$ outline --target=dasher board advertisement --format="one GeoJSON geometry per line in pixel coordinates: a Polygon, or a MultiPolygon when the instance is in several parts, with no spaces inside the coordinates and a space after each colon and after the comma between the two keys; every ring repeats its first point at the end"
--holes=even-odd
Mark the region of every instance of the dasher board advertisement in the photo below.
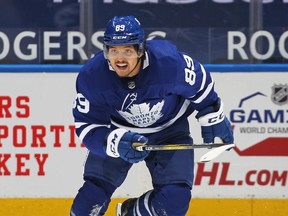
{"type": "MultiPolygon", "coordinates": [[[[0,197],[74,197],[82,183],[82,174],[87,150],[79,141],[74,132],[72,109],[75,93],[74,85],[77,73],[30,73],[0,73],[0,182],[1,188],[0,197]]],[[[235,136],[236,148],[226,152],[210,163],[199,163],[199,158],[208,150],[195,150],[195,172],[193,197],[208,198],[220,197],[225,198],[287,198],[288,172],[287,168],[288,158],[288,81],[288,72],[232,72],[218,73],[214,72],[212,75],[217,83],[215,87],[224,100],[224,109],[227,116],[231,121],[235,136]]],[[[133,168],[124,184],[115,192],[114,197],[132,197],[138,195],[151,188],[150,178],[144,164],[140,163],[133,168]]],[[[196,143],[202,142],[200,127],[193,114],[189,119],[191,124],[191,132],[196,143]]]]}

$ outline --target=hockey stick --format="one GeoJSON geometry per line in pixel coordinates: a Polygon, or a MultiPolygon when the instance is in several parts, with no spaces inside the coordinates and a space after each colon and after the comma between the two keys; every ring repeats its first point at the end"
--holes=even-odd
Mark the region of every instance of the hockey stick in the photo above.
{"type": "Polygon", "coordinates": [[[192,145],[186,144],[177,144],[157,145],[146,145],[142,143],[138,143],[136,142],[132,144],[132,145],[135,150],[142,151],[146,150],[151,151],[171,150],[180,150],[195,149],[199,148],[202,149],[206,148],[209,149],[214,148],[205,154],[200,158],[200,162],[208,162],[219,156],[219,155],[225,151],[234,147],[235,147],[235,144],[216,143],[208,144],[190,144],[192,145]]]}

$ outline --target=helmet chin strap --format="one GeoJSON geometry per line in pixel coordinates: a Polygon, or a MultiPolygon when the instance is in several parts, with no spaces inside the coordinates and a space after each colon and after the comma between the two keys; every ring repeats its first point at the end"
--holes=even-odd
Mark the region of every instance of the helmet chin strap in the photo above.
{"type": "Polygon", "coordinates": [[[129,76],[136,68],[140,61],[142,57],[143,56],[139,57],[138,58],[137,62],[134,68],[128,73],[127,77],[129,77],[129,76]]]}

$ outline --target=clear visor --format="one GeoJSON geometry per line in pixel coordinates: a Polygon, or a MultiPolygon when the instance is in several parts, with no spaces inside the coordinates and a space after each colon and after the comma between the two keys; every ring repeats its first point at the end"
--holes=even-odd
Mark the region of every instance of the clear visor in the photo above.
{"type": "Polygon", "coordinates": [[[122,58],[138,58],[138,52],[136,51],[134,46],[116,46],[114,47],[112,46],[107,49],[107,55],[109,59],[122,58]]]}

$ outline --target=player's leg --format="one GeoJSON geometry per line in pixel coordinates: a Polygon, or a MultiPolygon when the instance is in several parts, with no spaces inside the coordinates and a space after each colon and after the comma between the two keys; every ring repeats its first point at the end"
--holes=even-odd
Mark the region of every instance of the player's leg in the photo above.
{"type": "Polygon", "coordinates": [[[86,216],[90,215],[97,216],[104,215],[107,209],[110,202],[111,197],[116,188],[120,186],[125,179],[130,168],[131,164],[126,162],[121,159],[109,157],[102,157],[95,155],[90,152],[88,156],[85,164],[84,175],[84,182],[83,186],[79,189],[78,193],[73,202],[71,209],[70,216],[86,216]]]}
{"type": "Polygon", "coordinates": [[[73,216],[96,215],[96,216],[100,215],[104,215],[105,212],[110,202],[110,198],[112,194],[116,187],[104,181],[93,181],[86,179],[83,185],[79,190],[78,193],[73,202],[70,215],[73,216]]]}
{"type": "Polygon", "coordinates": [[[186,184],[173,184],[169,185],[156,186],[153,190],[147,192],[139,198],[135,198],[126,200],[122,205],[121,212],[122,212],[121,216],[137,216],[144,215],[151,216],[155,215],[160,216],[185,216],[187,211],[189,207],[189,203],[191,198],[191,188],[186,184]]]}
{"type": "MultiPolygon", "coordinates": [[[[148,192],[132,202],[127,207],[125,201],[122,205],[122,212],[128,211],[128,214],[122,216],[152,215],[165,216],[163,215],[176,216],[185,216],[188,209],[191,197],[191,189],[193,184],[194,156],[194,150],[180,150],[178,151],[165,151],[151,152],[149,156],[145,160],[151,174],[154,187],[154,190],[148,192]]],[[[176,140],[182,143],[186,143],[190,144],[194,141],[187,135],[175,139],[167,141],[167,143],[175,143],[176,140]]]]}
{"type": "MultiPolygon", "coordinates": [[[[148,216],[152,215],[163,216],[185,216],[188,209],[191,197],[191,189],[193,184],[194,170],[194,150],[180,150],[178,151],[160,151],[150,152],[149,156],[145,159],[146,163],[152,178],[154,189],[135,199],[129,199],[122,204],[121,212],[122,212],[121,216],[136,216],[143,215],[148,216]]],[[[148,137],[150,144],[183,143],[192,144],[193,140],[190,135],[189,126],[187,119],[176,122],[174,125],[156,134],[153,134],[148,137]]]]}
{"type": "MultiPolygon", "coordinates": [[[[158,164],[162,168],[156,167],[149,170],[154,171],[154,176],[152,173],[152,177],[154,184],[154,189],[146,193],[139,198],[125,201],[122,205],[122,210],[121,208],[122,216],[154,215],[161,216],[185,216],[188,209],[191,197],[191,193],[193,174],[193,164],[191,165],[191,156],[188,157],[187,164],[183,164],[182,158],[187,159],[183,153],[188,151],[180,151],[180,155],[171,154],[174,155],[170,158],[173,162],[174,159],[179,161],[179,165],[178,169],[173,172],[168,171],[172,169],[170,169],[169,164],[164,163],[158,164]],[[190,171],[189,166],[191,166],[191,170],[190,171]],[[167,170],[165,173],[165,168],[167,170]],[[187,172],[187,176],[185,172],[187,172]],[[157,171],[162,170],[164,171],[157,171]],[[183,177],[186,176],[187,178],[183,177]]],[[[157,164],[156,160],[153,162],[157,164]]]]}

